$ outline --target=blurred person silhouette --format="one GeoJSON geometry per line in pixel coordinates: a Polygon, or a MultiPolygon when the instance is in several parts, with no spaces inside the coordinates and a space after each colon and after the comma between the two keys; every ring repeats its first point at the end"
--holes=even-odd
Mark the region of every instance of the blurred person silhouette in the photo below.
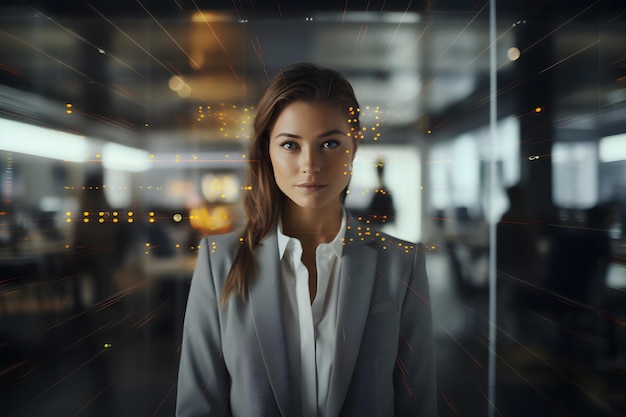
{"type": "Polygon", "coordinates": [[[242,231],[202,239],[187,306],[178,381],[177,417],[218,415],[241,416],[436,416],[436,398],[432,326],[423,246],[401,241],[358,222],[342,206],[350,179],[349,170],[357,148],[358,104],[350,83],[338,72],[308,64],[297,64],[282,70],[271,82],[259,104],[249,154],[249,189],[244,196],[246,223],[242,231]]]}
{"type": "Polygon", "coordinates": [[[598,258],[597,284],[598,288],[594,295],[595,299],[590,303],[598,307],[598,331],[601,341],[597,364],[602,365],[620,360],[620,348],[619,331],[621,327],[619,317],[624,315],[626,309],[624,287],[617,285],[609,280],[609,271],[619,270],[619,259],[613,249],[612,241],[621,239],[623,235],[623,217],[621,213],[622,208],[626,206],[626,202],[615,199],[606,202],[598,207],[598,231],[603,233],[606,239],[604,251],[598,258]]]}
{"type": "Polygon", "coordinates": [[[551,255],[546,286],[550,290],[563,297],[576,302],[587,302],[600,287],[604,274],[606,260],[610,254],[610,241],[608,227],[603,220],[606,213],[601,205],[587,210],[574,211],[568,210],[566,214],[564,223],[551,228],[551,255]]]}
{"type": "Polygon", "coordinates": [[[375,224],[390,224],[395,222],[395,208],[392,196],[384,181],[384,169],[385,161],[381,158],[379,162],[376,164],[376,168],[378,184],[371,201],[365,212],[365,218],[370,220],[370,223],[375,224]]]}
{"type": "Polygon", "coordinates": [[[540,225],[529,218],[527,196],[527,192],[523,185],[517,184],[506,190],[509,201],[509,208],[502,216],[497,225],[497,268],[499,279],[498,288],[503,320],[503,324],[508,323],[512,330],[528,330],[528,325],[524,320],[527,316],[525,309],[544,308],[545,304],[545,295],[539,290],[544,284],[547,266],[546,253],[549,248],[548,242],[543,233],[540,225]]]}
{"type": "Polygon", "coordinates": [[[589,305],[594,305],[603,290],[608,258],[611,252],[609,230],[605,222],[606,211],[604,206],[598,205],[588,210],[563,210],[562,222],[550,228],[551,250],[545,288],[550,295],[551,309],[563,331],[559,342],[571,352],[582,346],[572,334],[596,332],[597,321],[596,309],[591,309],[589,305]]]}
{"type": "Polygon", "coordinates": [[[77,307],[84,307],[104,301],[115,293],[113,274],[123,263],[126,248],[125,229],[126,225],[122,222],[115,224],[111,222],[113,209],[109,205],[106,199],[103,188],[103,170],[91,170],[86,173],[84,190],[79,197],[80,210],[75,220],[72,258],[78,273],[77,292],[77,307]],[[103,223],[99,221],[102,217],[103,223]]]}

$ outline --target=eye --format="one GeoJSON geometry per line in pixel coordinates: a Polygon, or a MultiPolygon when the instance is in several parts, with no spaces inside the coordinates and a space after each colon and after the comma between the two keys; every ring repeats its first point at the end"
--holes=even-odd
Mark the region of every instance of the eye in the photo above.
{"type": "Polygon", "coordinates": [[[297,149],[297,144],[294,142],[290,141],[286,141],[280,144],[280,146],[286,150],[293,150],[297,149]]]}
{"type": "Polygon", "coordinates": [[[333,149],[339,146],[339,141],[335,140],[328,140],[323,143],[322,146],[325,149],[333,149]]]}

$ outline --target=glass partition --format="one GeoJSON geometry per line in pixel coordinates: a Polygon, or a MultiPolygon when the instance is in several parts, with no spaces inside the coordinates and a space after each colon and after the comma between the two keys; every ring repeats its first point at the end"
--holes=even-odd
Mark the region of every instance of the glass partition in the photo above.
{"type": "Polygon", "coordinates": [[[340,70],[355,87],[363,128],[345,207],[354,215],[388,234],[424,245],[433,317],[439,416],[619,416],[626,407],[626,279],[625,256],[626,183],[625,6],[617,2],[466,3],[460,2],[324,2],[289,5],[278,2],[208,2],[182,1],[80,3],[20,2],[0,5],[0,405],[8,416],[69,415],[174,416],[183,317],[200,237],[238,230],[245,221],[240,199],[247,190],[248,148],[259,98],[270,79],[292,62],[310,62],[340,70]],[[373,202],[379,193],[391,195],[391,203],[380,213],[373,202]]]}

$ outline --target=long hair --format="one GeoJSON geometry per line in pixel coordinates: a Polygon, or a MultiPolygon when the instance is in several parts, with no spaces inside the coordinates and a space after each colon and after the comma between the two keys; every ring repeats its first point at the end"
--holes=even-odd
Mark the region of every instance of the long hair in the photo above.
{"type": "MultiPolygon", "coordinates": [[[[233,291],[244,300],[249,285],[248,278],[256,269],[253,252],[267,235],[277,227],[279,217],[286,197],[278,187],[275,180],[269,153],[269,136],[276,120],[283,109],[291,103],[298,101],[336,105],[349,119],[355,143],[360,133],[360,125],[358,120],[359,106],[352,87],[343,75],[333,70],[305,63],[288,66],[273,78],[260,101],[254,121],[254,134],[249,150],[249,160],[246,190],[243,197],[243,207],[246,219],[246,223],[239,247],[225,282],[220,303],[225,306],[233,291]]],[[[342,195],[343,200],[347,191],[347,186],[342,195]]]]}

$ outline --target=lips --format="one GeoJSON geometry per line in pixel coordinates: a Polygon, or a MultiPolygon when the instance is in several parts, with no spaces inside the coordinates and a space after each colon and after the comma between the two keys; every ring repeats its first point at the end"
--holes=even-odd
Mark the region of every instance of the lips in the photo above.
{"type": "Polygon", "coordinates": [[[315,182],[305,182],[296,185],[297,188],[305,191],[312,192],[317,191],[327,186],[324,184],[319,183],[315,182]]]}

